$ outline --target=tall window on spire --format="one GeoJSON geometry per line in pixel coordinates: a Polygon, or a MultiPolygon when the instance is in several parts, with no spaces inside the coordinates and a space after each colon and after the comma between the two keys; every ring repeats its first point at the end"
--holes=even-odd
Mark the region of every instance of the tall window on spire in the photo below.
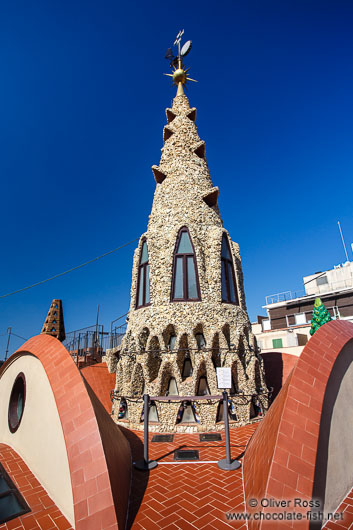
{"type": "Polygon", "coordinates": [[[136,308],[144,307],[150,304],[150,289],[149,266],[149,262],[147,242],[146,240],[143,240],[141,251],[139,267],[138,273],[137,290],[136,304],[136,308]]]}
{"type": "Polygon", "coordinates": [[[234,270],[233,262],[230,250],[228,239],[224,232],[222,240],[221,261],[222,296],[222,301],[224,302],[231,303],[237,305],[239,304],[238,299],[236,282],[234,270]]]}
{"type": "Polygon", "coordinates": [[[201,299],[196,260],[194,248],[187,227],[182,227],[179,232],[174,255],[172,289],[172,301],[197,301],[201,299]]]}

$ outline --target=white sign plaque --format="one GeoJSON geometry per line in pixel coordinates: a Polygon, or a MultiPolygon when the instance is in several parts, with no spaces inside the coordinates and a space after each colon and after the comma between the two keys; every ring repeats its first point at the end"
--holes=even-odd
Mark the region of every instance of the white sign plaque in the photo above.
{"type": "Polygon", "coordinates": [[[229,367],[217,367],[217,381],[218,389],[230,389],[232,385],[231,376],[231,368],[229,367]]]}

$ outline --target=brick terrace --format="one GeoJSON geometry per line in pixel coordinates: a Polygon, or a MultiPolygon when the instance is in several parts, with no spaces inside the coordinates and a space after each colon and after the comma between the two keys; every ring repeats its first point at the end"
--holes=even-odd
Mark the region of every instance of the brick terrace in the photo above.
{"type": "Polygon", "coordinates": [[[38,530],[73,530],[70,524],[26,465],[18,454],[11,448],[4,444],[0,444],[0,461],[30,507],[32,511],[8,522],[0,525],[0,530],[38,530]]]}
{"type": "Polygon", "coordinates": [[[353,529],[353,488],[348,494],[335,513],[343,513],[343,520],[333,521],[329,521],[322,527],[326,530],[344,530],[353,529]]]}
{"type": "MultiPolygon", "coordinates": [[[[175,434],[173,443],[150,443],[150,458],[158,461],[160,465],[149,472],[133,471],[132,498],[129,525],[134,530],[196,530],[206,530],[233,528],[246,530],[246,522],[234,522],[228,524],[225,513],[230,512],[241,512],[245,510],[242,474],[242,467],[235,471],[221,471],[215,463],[200,464],[196,463],[184,463],[171,465],[162,462],[172,462],[175,449],[199,449],[200,461],[208,460],[217,461],[225,457],[224,433],[222,432],[222,442],[199,442],[199,434],[175,434]]],[[[231,430],[231,458],[239,458],[245,449],[247,443],[258,424],[254,424],[231,430]]],[[[123,430],[130,443],[134,461],[143,458],[143,432],[123,430]]],[[[150,433],[151,440],[154,433],[150,433]]]]}

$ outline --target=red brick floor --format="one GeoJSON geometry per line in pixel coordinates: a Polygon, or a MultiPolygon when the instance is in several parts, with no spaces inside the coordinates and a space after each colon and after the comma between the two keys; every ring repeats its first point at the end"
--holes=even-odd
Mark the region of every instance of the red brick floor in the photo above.
{"type": "MultiPolygon", "coordinates": [[[[217,461],[225,457],[224,433],[222,432],[222,442],[199,442],[199,434],[175,434],[173,443],[150,443],[150,458],[159,462],[158,467],[148,472],[133,470],[132,501],[130,508],[129,528],[136,530],[180,530],[246,529],[246,523],[240,521],[227,523],[226,513],[245,511],[242,475],[242,467],[235,471],[223,471],[218,468],[217,463],[200,463],[163,464],[163,462],[172,462],[175,449],[199,449],[200,461],[217,461]]],[[[239,458],[245,449],[247,443],[258,424],[253,424],[247,426],[231,430],[231,458],[239,458]]],[[[123,430],[130,442],[134,461],[143,458],[143,433],[138,431],[123,430]]],[[[154,434],[150,433],[150,441],[154,434]]]]}
{"type": "Polygon", "coordinates": [[[326,530],[344,530],[353,529],[353,489],[352,489],[336,511],[337,514],[343,514],[342,520],[333,521],[329,521],[322,527],[326,530]]]}
{"type": "Polygon", "coordinates": [[[38,530],[72,530],[72,527],[37,480],[19,455],[11,448],[4,444],[0,444],[0,461],[31,509],[31,512],[0,525],[0,530],[38,530]]]}

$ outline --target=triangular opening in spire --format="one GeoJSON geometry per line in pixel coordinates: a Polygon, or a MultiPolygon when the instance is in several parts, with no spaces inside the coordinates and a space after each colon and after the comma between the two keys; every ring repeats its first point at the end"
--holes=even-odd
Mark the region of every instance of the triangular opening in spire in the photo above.
{"type": "Polygon", "coordinates": [[[186,115],[191,121],[195,122],[196,120],[196,108],[192,108],[186,115]]]}
{"type": "Polygon", "coordinates": [[[202,159],[205,158],[205,143],[203,140],[194,150],[194,152],[198,157],[202,159]]]}
{"type": "Polygon", "coordinates": [[[156,183],[160,184],[165,180],[166,176],[159,168],[159,167],[155,165],[151,167],[153,168],[152,169],[156,183]]]}
{"type": "Polygon", "coordinates": [[[174,133],[171,129],[166,126],[164,128],[163,134],[163,138],[164,142],[168,140],[174,133]]]}
{"type": "Polygon", "coordinates": [[[168,123],[170,123],[175,119],[176,115],[172,110],[172,109],[167,108],[169,109],[166,109],[166,114],[168,123]]]}
{"type": "Polygon", "coordinates": [[[214,187],[202,197],[204,201],[208,206],[212,207],[216,205],[218,200],[219,191],[218,187],[214,187]]]}

